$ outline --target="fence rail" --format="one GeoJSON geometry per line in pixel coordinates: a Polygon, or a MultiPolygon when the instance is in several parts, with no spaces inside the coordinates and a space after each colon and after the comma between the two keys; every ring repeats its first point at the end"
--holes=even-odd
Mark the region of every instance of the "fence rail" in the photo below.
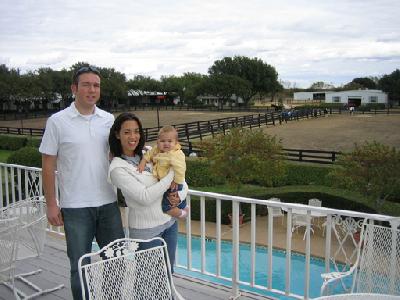
{"type": "MultiPolygon", "coordinates": [[[[314,118],[323,116],[326,112],[314,109],[303,109],[284,113],[272,112],[222,118],[205,121],[198,121],[172,125],[176,128],[183,151],[187,154],[194,152],[201,156],[201,149],[195,147],[192,142],[194,140],[201,140],[205,137],[210,136],[214,137],[215,134],[220,133],[224,134],[231,129],[235,127],[250,128],[258,128],[269,125],[274,126],[278,123],[280,124],[307,118],[314,118]]],[[[337,158],[340,153],[332,151],[306,150],[300,149],[284,149],[283,155],[289,160],[293,160],[303,162],[307,162],[327,164],[333,163],[337,158]]],[[[31,136],[42,136],[45,129],[29,128],[5,127],[0,127],[0,134],[30,135],[31,136]]],[[[159,127],[153,127],[151,128],[144,128],[145,137],[148,142],[155,141],[157,138],[159,127]]]]}

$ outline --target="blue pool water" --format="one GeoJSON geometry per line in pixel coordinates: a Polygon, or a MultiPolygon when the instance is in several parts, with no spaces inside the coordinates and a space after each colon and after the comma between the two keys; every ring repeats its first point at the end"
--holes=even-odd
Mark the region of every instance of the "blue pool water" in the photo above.
{"type": "MultiPolygon", "coordinates": [[[[292,268],[291,275],[291,292],[300,295],[304,295],[305,265],[305,256],[300,254],[292,253],[291,264],[292,268]]],[[[284,291],[285,287],[285,275],[286,255],[285,251],[273,249],[273,275],[272,288],[284,291]]],[[[310,273],[310,290],[309,294],[312,298],[320,296],[320,288],[322,284],[321,273],[325,273],[325,261],[319,258],[311,258],[310,273]]],[[[255,266],[256,270],[255,277],[255,281],[257,285],[267,286],[267,269],[268,263],[267,258],[268,249],[265,247],[256,246],[256,259],[255,266]]],[[[251,253],[249,244],[240,244],[239,251],[239,277],[241,281],[250,282],[250,261],[251,253]]],[[[222,241],[221,246],[221,275],[230,278],[232,273],[232,246],[231,242],[222,241]]],[[[207,240],[206,245],[206,271],[212,273],[216,274],[216,244],[215,240],[207,240]]],[[[192,237],[192,267],[200,270],[201,252],[200,238],[196,237],[192,237]]],[[[178,240],[177,264],[186,266],[186,252],[186,235],[180,234],[178,240]]],[[[197,272],[193,272],[177,267],[176,272],[184,274],[214,282],[230,285],[230,282],[210,276],[204,275],[197,272]]],[[[272,296],[281,299],[293,299],[293,298],[282,296],[263,290],[241,286],[241,288],[272,296]]]]}

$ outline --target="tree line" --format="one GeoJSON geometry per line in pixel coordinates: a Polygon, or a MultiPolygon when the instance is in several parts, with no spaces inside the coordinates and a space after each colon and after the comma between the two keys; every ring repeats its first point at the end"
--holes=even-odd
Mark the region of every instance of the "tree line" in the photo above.
{"type": "MultiPolygon", "coordinates": [[[[110,109],[119,105],[131,106],[128,96],[128,91],[134,90],[138,96],[146,97],[145,92],[160,92],[166,97],[162,99],[170,99],[179,98],[181,104],[196,104],[198,95],[210,95],[217,96],[224,104],[237,101],[240,97],[246,106],[255,94],[266,95],[273,94],[283,89],[278,80],[278,74],[274,67],[257,58],[251,58],[240,56],[235,56],[218,60],[210,67],[207,75],[196,73],[185,73],[181,76],[163,76],[158,80],[148,76],[138,75],[128,80],[124,74],[112,68],[97,67],[102,76],[100,106],[106,109],[110,109]],[[232,95],[237,96],[232,100],[232,95]]],[[[9,68],[5,65],[0,65],[0,106],[3,111],[10,111],[14,105],[17,111],[27,111],[31,109],[45,110],[55,106],[64,107],[73,100],[70,88],[71,79],[74,72],[83,66],[89,66],[87,62],[78,62],[69,68],[58,71],[47,68],[42,68],[22,74],[19,69],[9,68]]]]}
{"type": "MultiPolygon", "coordinates": [[[[192,105],[201,104],[197,97],[201,95],[211,95],[219,98],[219,105],[237,105],[240,101],[242,105],[249,106],[254,97],[269,97],[272,102],[278,93],[295,91],[300,89],[291,88],[278,80],[278,74],[275,68],[260,59],[241,56],[233,56],[214,61],[206,75],[192,72],[185,73],[181,76],[170,75],[162,76],[159,80],[143,75],[137,75],[128,80],[124,74],[112,68],[98,67],[102,77],[102,91],[99,105],[103,108],[109,110],[118,106],[131,107],[132,98],[128,96],[130,91],[135,91],[135,95],[140,98],[148,97],[147,92],[161,92],[163,96],[161,100],[171,104],[173,99],[179,99],[179,104],[192,105]]],[[[90,65],[85,62],[77,62],[69,68],[57,71],[50,68],[42,68],[22,74],[19,69],[8,67],[4,64],[0,65],[0,112],[7,112],[14,111],[21,112],[27,112],[31,110],[40,110],[59,109],[69,105],[73,100],[70,88],[72,74],[81,67],[90,65]]],[[[390,74],[377,78],[355,78],[341,89],[378,88],[388,93],[389,97],[392,101],[400,99],[400,69],[396,70],[390,74]]],[[[316,82],[309,88],[314,90],[319,89],[326,89],[328,85],[323,82],[316,82]]]]}

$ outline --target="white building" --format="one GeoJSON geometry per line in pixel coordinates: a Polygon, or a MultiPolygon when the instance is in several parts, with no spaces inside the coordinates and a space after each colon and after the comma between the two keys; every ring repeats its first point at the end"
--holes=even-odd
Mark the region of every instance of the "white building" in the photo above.
{"type": "Polygon", "coordinates": [[[344,105],[357,106],[369,104],[373,104],[382,103],[386,105],[388,102],[388,98],[387,94],[380,90],[370,90],[368,89],[364,90],[352,90],[335,92],[333,91],[327,91],[305,92],[294,92],[294,101],[303,101],[307,102],[318,101],[328,103],[340,103],[344,105]]]}

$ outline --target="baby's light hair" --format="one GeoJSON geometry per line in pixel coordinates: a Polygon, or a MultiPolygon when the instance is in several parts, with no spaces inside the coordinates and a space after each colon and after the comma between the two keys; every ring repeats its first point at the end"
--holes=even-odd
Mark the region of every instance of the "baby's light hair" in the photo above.
{"type": "Polygon", "coordinates": [[[178,133],[175,127],[168,125],[161,127],[158,133],[158,137],[159,139],[161,135],[165,133],[169,133],[173,132],[175,134],[175,138],[177,142],[178,140],[178,133]]]}

